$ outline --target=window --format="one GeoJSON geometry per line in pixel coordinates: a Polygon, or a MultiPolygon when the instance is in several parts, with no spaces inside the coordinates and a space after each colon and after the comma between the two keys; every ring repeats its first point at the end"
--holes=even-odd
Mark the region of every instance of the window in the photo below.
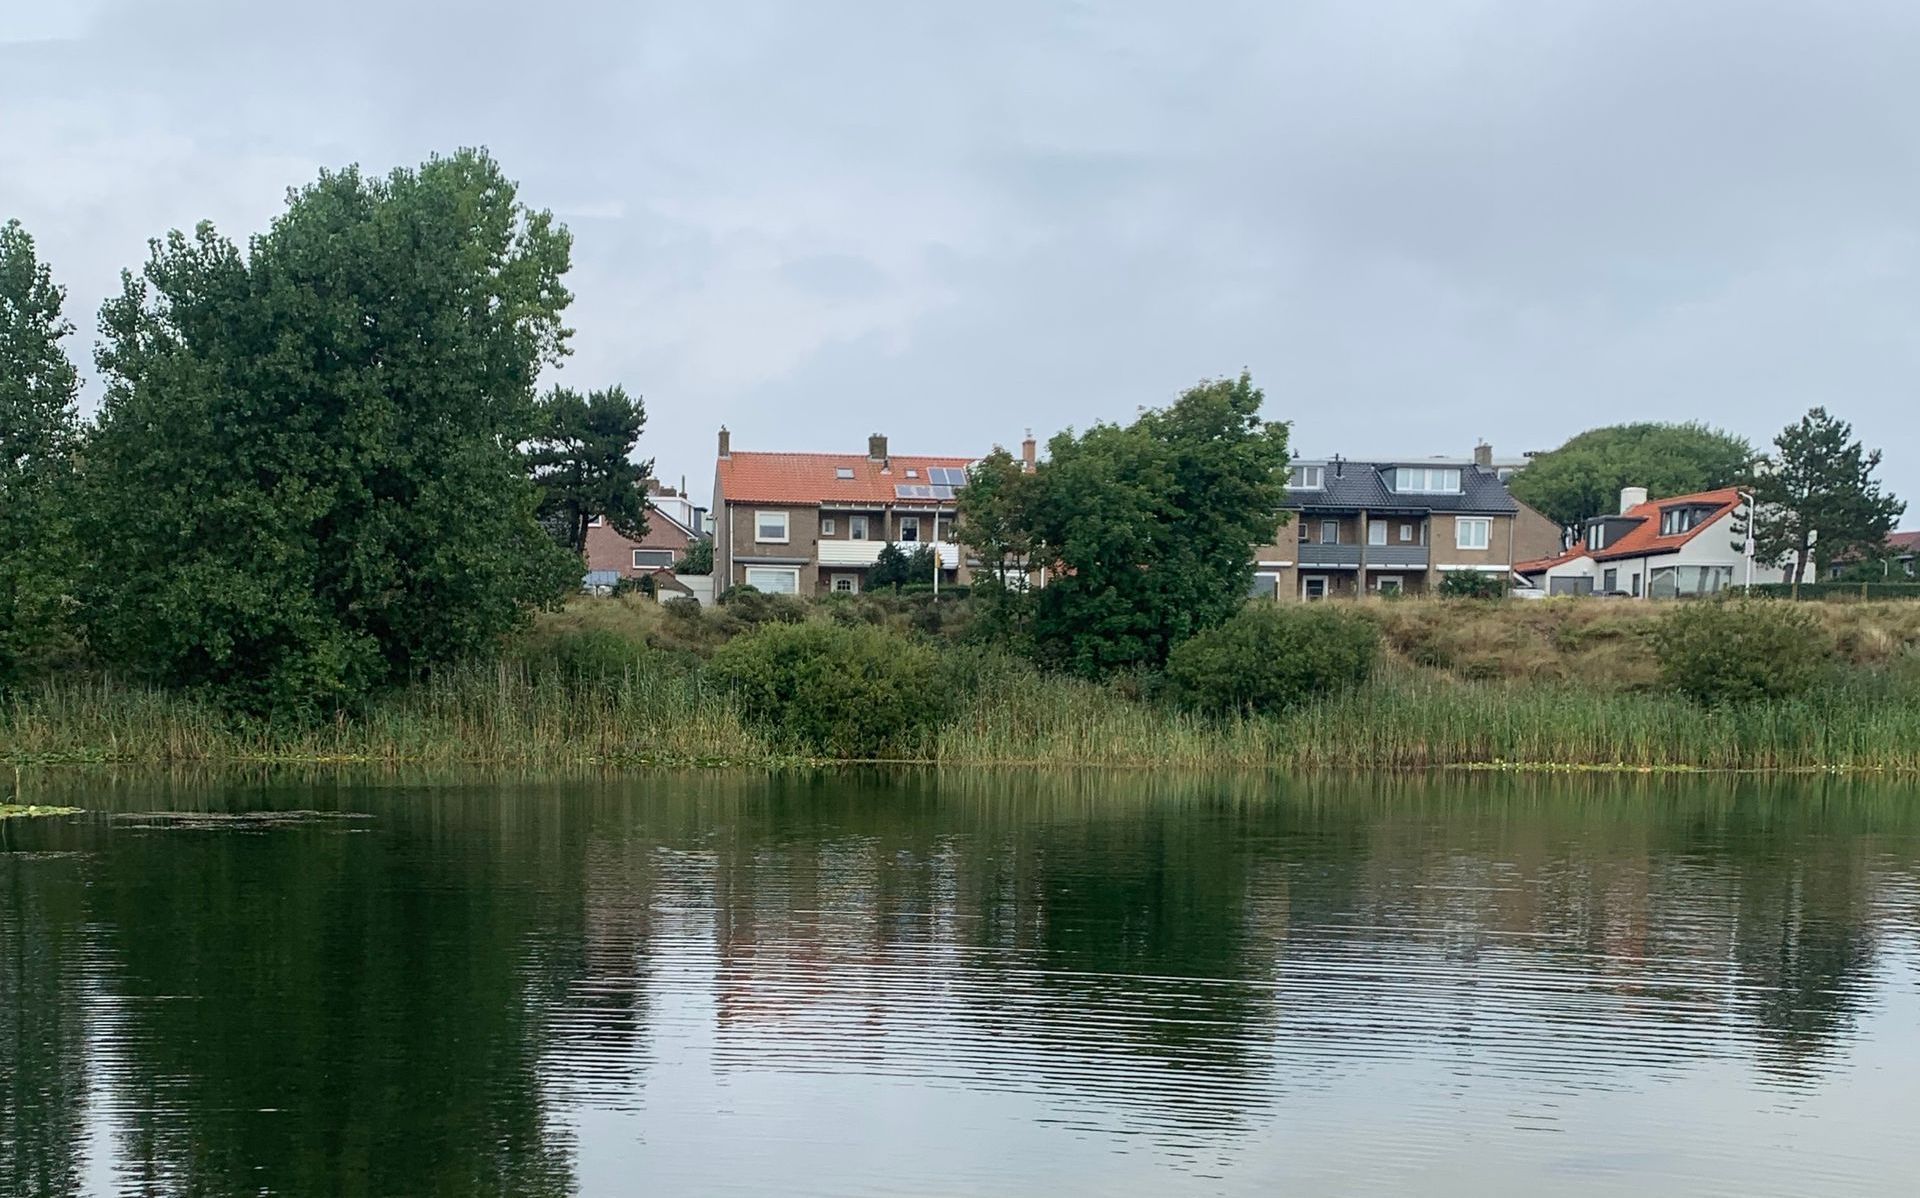
{"type": "Polygon", "coordinates": [[[1461,491],[1461,473],[1458,467],[1434,468],[1397,467],[1392,472],[1392,490],[1404,493],[1444,493],[1461,491]]]}
{"type": "Polygon", "coordinates": [[[830,586],[833,593],[846,594],[858,594],[858,576],[850,574],[836,574],[831,576],[830,586]]]}
{"type": "Polygon", "coordinates": [[[1331,520],[1325,520],[1320,523],[1320,544],[1334,545],[1339,543],[1339,526],[1337,521],[1331,520]]]}
{"type": "Polygon", "coordinates": [[[1400,539],[1402,543],[1409,544],[1413,544],[1415,540],[1414,531],[1414,527],[1412,524],[1404,523],[1400,525],[1400,539]]]}
{"type": "Polygon", "coordinates": [[[868,517],[863,515],[854,515],[849,517],[849,538],[856,541],[863,541],[868,539],[868,517]]]}
{"type": "Polygon", "coordinates": [[[1302,543],[1307,543],[1310,539],[1310,529],[1308,524],[1303,519],[1297,522],[1297,534],[1298,540],[1302,543]]]}
{"type": "Polygon", "coordinates": [[[789,539],[788,513],[783,511],[763,511],[755,513],[756,541],[762,543],[786,543],[789,539]]]}
{"type": "Polygon", "coordinates": [[[850,480],[854,479],[855,475],[853,468],[849,467],[837,467],[835,471],[836,480],[850,480]]]}
{"type": "Polygon", "coordinates": [[[745,572],[745,583],[759,591],[776,594],[796,594],[798,590],[798,568],[766,568],[750,567],[745,572]]]}
{"type": "Polygon", "coordinates": [[[1403,591],[1403,579],[1398,576],[1381,576],[1376,581],[1376,590],[1383,595],[1400,595],[1403,591]]]}
{"type": "Polygon", "coordinates": [[[1491,520],[1487,518],[1470,518],[1465,517],[1456,519],[1456,547],[1460,549],[1483,550],[1489,548],[1491,520]]]}
{"type": "Polygon", "coordinates": [[[1692,507],[1682,507],[1662,511],[1661,516],[1660,536],[1678,535],[1690,531],[1700,524],[1706,513],[1703,509],[1692,507]]]}
{"type": "Polygon", "coordinates": [[[1326,598],[1328,591],[1328,579],[1324,576],[1310,576],[1303,579],[1302,595],[1305,600],[1320,600],[1326,598]]]}
{"type": "Polygon", "coordinates": [[[1631,594],[1635,597],[1639,597],[1641,593],[1641,576],[1638,572],[1634,572],[1630,577],[1630,588],[1631,594]]]}
{"type": "Polygon", "coordinates": [[[920,477],[917,469],[913,468],[907,468],[905,472],[906,477],[911,479],[920,477]]]}
{"type": "Polygon", "coordinates": [[[589,517],[588,523],[588,527],[602,527],[604,524],[604,517],[597,515],[589,517]]]}
{"type": "Polygon", "coordinates": [[[1324,485],[1324,466],[1295,465],[1291,471],[1288,484],[1289,489],[1320,490],[1324,485]]]}
{"type": "Polygon", "coordinates": [[[836,534],[837,526],[835,517],[822,517],[819,522],[819,534],[823,537],[830,537],[836,534]]]}
{"type": "Polygon", "coordinates": [[[899,539],[903,542],[917,542],[919,538],[919,521],[917,517],[902,517],[899,522],[900,528],[900,534],[899,539]]]}
{"type": "Polygon", "coordinates": [[[631,552],[633,569],[649,569],[670,568],[673,564],[673,554],[671,550],[663,549],[636,549],[631,552]]]}
{"type": "Polygon", "coordinates": [[[1605,594],[1612,594],[1618,592],[1618,571],[1616,567],[1603,570],[1601,591],[1605,594]]]}
{"type": "Polygon", "coordinates": [[[1368,521],[1368,544],[1372,546],[1386,546],[1388,539],[1388,525],[1379,521],[1368,521]]]}
{"type": "Polygon", "coordinates": [[[1279,575],[1271,572],[1256,572],[1250,587],[1249,594],[1251,598],[1271,601],[1277,598],[1279,575]]]}
{"type": "Polygon", "coordinates": [[[1604,526],[1599,523],[1589,524],[1586,533],[1586,544],[1589,550],[1596,551],[1605,548],[1604,526]]]}

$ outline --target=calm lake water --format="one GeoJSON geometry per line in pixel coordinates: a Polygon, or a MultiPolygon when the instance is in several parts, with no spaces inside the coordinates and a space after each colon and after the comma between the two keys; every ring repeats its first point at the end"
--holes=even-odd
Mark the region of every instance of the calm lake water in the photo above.
{"type": "Polygon", "coordinates": [[[661,774],[562,781],[286,777],[204,779],[49,773],[0,782],[0,794],[88,807],[88,816],[0,824],[0,1195],[932,1194],[1909,1195],[1920,1172],[1920,796],[1913,786],[1812,780],[1206,779],[1126,775],[824,773],[781,777],[661,774]]]}

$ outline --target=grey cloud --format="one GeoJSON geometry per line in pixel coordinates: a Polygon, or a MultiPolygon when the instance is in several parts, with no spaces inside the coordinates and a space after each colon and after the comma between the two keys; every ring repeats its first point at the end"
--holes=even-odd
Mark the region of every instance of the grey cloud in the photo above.
{"type": "Polygon", "coordinates": [[[26,219],[69,287],[80,326],[151,235],[210,216],[236,236],[269,220],[285,188],[349,160],[378,170],[463,144],[485,144],[576,232],[575,383],[622,382],[650,397],[649,447],[667,473],[705,477],[714,425],[729,422],[741,446],[841,447],[883,427],[902,448],[966,450],[1158,404],[1195,378],[1251,367],[1308,452],[1457,452],[1481,436],[1509,449],[1548,447],[1590,423],[1627,418],[1702,418],[1762,440],[1811,403],[1829,403],[1886,450],[1891,484],[1918,497],[1920,250],[1920,10],[1903,3],[1402,0],[1398,3],[634,4],[612,1],[264,5],[240,0],[0,0],[0,27],[36,30],[35,40],[0,41],[0,210],[26,219]]]}

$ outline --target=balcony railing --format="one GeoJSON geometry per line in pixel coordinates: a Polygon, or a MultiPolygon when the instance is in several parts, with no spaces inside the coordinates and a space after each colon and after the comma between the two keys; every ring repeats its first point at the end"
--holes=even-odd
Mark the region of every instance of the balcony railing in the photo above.
{"type": "MultiPolygon", "coordinates": [[[[818,560],[821,566],[868,567],[876,564],[880,551],[888,542],[873,540],[820,540],[818,544],[818,560]]],[[[953,569],[960,565],[960,548],[956,545],[944,542],[935,545],[943,568],[953,569]]],[[[909,554],[929,542],[898,542],[896,547],[909,554]]]]}
{"type": "MultiPolygon", "coordinates": [[[[1351,544],[1301,543],[1299,547],[1298,563],[1302,568],[1314,566],[1356,568],[1360,565],[1363,546],[1351,544]]],[[[1369,545],[1364,547],[1366,564],[1369,569],[1384,568],[1425,568],[1429,560],[1429,547],[1422,545],[1369,545]]]]}

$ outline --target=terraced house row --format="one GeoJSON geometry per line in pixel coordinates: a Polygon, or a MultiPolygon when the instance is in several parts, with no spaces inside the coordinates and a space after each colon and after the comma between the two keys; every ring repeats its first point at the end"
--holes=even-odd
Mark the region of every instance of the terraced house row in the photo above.
{"type": "MultiPolygon", "coordinates": [[[[1286,506],[1289,518],[1272,544],[1258,551],[1255,594],[1277,600],[1310,600],[1374,593],[1420,593],[1435,589],[1446,573],[1462,569],[1511,579],[1515,564],[1559,552],[1562,532],[1549,519],[1511,497],[1504,480],[1524,461],[1497,461],[1483,445],[1470,457],[1358,462],[1338,458],[1294,462],[1286,506]]],[[[859,593],[885,544],[934,547],[942,584],[965,584],[972,572],[957,531],[957,496],[973,458],[959,455],[893,455],[884,435],[871,436],[865,454],[735,451],[725,428],[719,434],[713,501],[716,574],[721,588],[735,584],[786,594],[859,593]]],[[[1022,444],[1022,459],[1033,468],[1037,446],[1030,435],[1022,444]]]]}

